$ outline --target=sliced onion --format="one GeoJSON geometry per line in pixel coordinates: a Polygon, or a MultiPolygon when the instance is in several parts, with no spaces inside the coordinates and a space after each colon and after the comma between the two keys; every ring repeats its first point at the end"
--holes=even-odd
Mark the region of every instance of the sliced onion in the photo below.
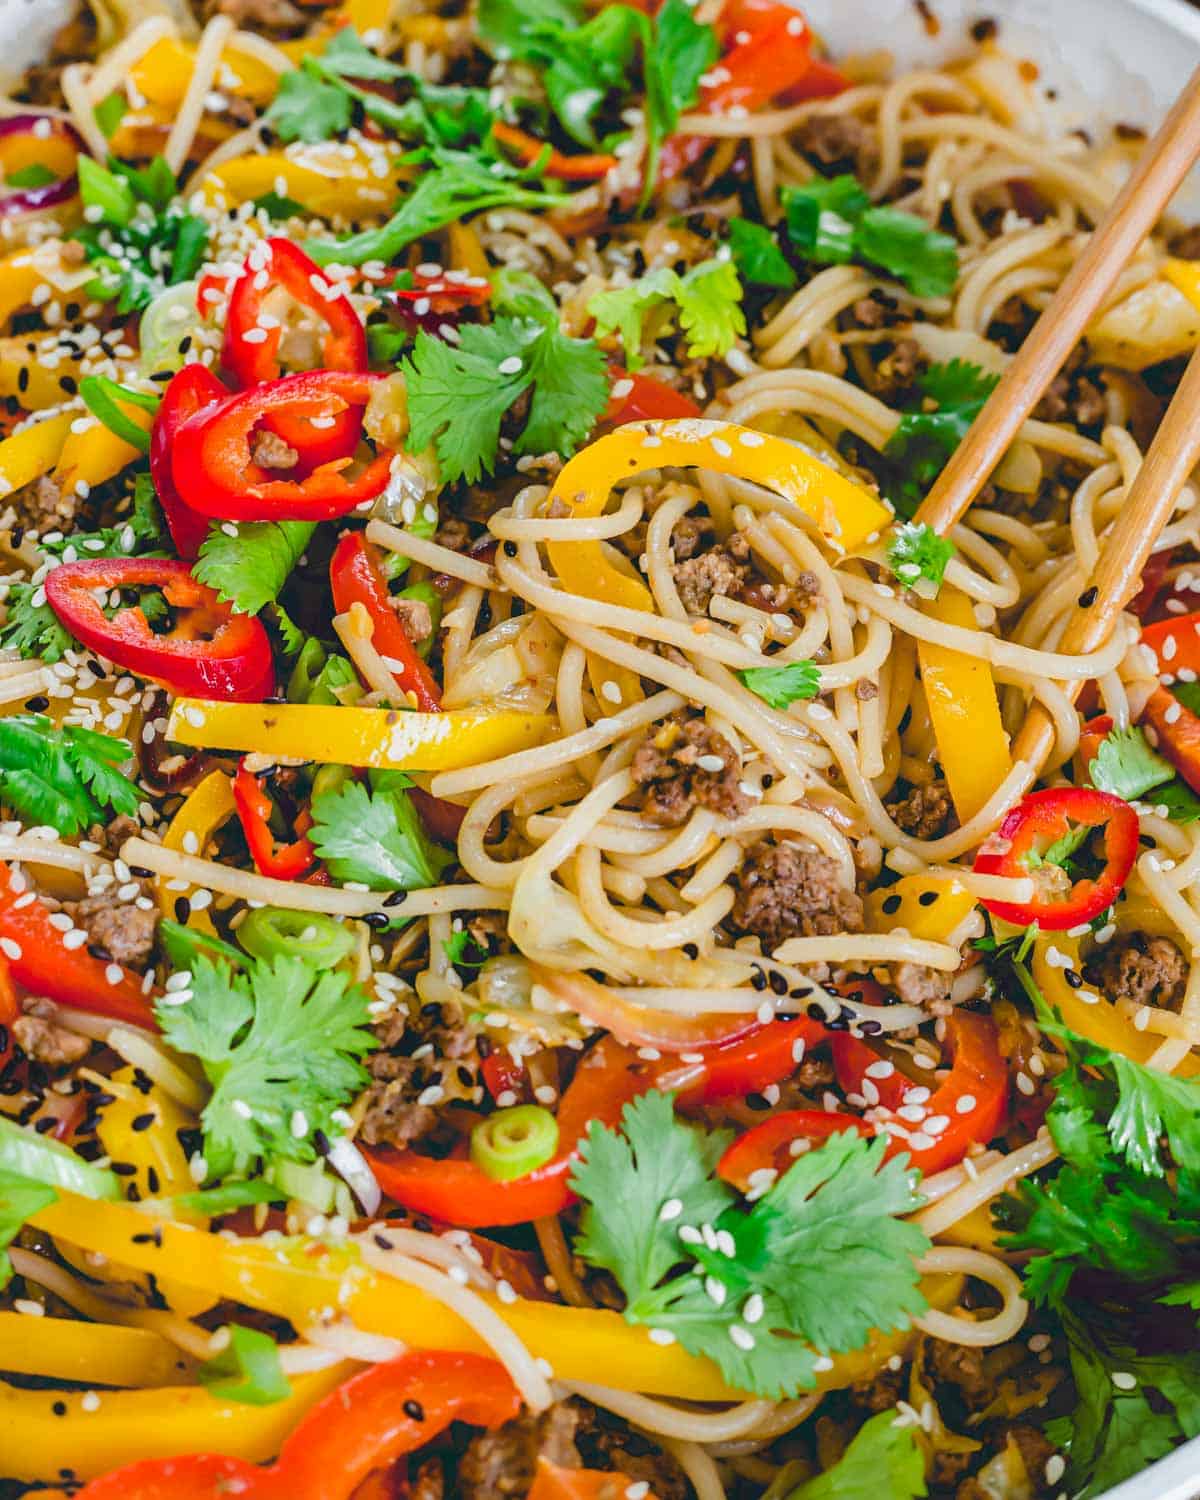
{"type": "Polygon", "coordinates": [[[326,1157],[327,1164],[346,1182],[366,1217],[373,1218],[378,1214],[382,1200],[382,1192],[364,1156],[348,1137],[341,1137],[333,1141],[326,1157]]]}
{"type": "MultiPolygon", "coordinates": [[[[70,201],[78,191],[78,177],[72,173],[56,181],[39,187],[16,189],[0,196],[0,217],[10,217],[47,211],[70,201]]],[[[49,126],[48,133],[40,138],[68,140],[79,153],[87,148],[75,128],[65,121],[52,116],[29,113],[0,117],[0,140],[16,135],[33,136],[37,126],[49,126]]]]}
{"type": "Polygon", "coordinates": [[[533,979],[556,999],[593,1024],[610,1032],[626,1045],[649,1046],[667,1052],[682,1052],[731,1041],[762,1025],[755,1012],[732,1014],[711,1013],[690,1017],[634,1003],[584,974],[556,972],[534,964],[533,979]]]}

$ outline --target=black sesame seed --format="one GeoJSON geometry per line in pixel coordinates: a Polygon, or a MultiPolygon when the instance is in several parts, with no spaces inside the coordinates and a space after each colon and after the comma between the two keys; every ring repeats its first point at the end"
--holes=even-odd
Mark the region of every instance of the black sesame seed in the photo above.
{"type": "Polygon", "coordinates": [[[131,1122],[131,1129],[135,1132],[140,1133],[152,1127],[156,1120],[156,1116],[154,1112],[147,1112],[134,1117],[131,1122]]]}
{"type": "Polygon", "coordinates": [[[30,378],[30,372],[28,366],[23,365],[20,369],[18,375],[18,389],[23,395],[28,389],[30,378]]]}
{"type": "Polygon", "coordinates": [[[383,1234],[376,1232],[373,1236],[374,1243],[383,1250],[390,1250],[394,1248],[393,1242],[383,1234]]]}
{"type": "Polygon", "coordinates": [[[89,955],[101,962],[113,962],[111,953],[103,945],[96,943],[87,945],[87,951],[89,955]]]}
{"type": "Polygon", "coordinates": [[[424,1409],[419,1402],[410,1398],[403,1403],[403,1411],[410,1419],[416,1422],[424,1422],[425,1418],[425,1413],[424,1409]]]}
{"type": "Polygon", "coordinates": [[[1078,596],[1078,605],[1082,608],[1087,608],[1096,602],[1098,595],[1098,587],[1093,585],[1078,596]]]}
{"type": "Polygon", "coordinates": [[[55,1128],[58,1122],[56,1118],[52,1115],[48,1115],[36,1121],[34,1125],[35,1131],[40,1134],[47,1134],[55,1128]]]}
{"type": "Polygon", "coordinates": [[[899,910],[902,904],[902,896],[894,894],[886,897],[882,903],[882,911],[887,915],[893,915],[899,910]]]}
{"type": "Polygon", "coordinates": [[[880,1034],[883,1031],[882,1022],[868,1018],[860,1022],[859,1029],[862,1035],[867,1036],[872,1036],[880,1034]]]}
{"type": "MultiPolygon", "coordinates": [[[[59,1399],[52,1404],[52,1413],[57,1417],[62,1417],[66,1415],[67,1411],[67,1404],[59,1399]]],[[[23,368],[21,373],[27,375],[27,371],[23,368]]]]}
{"type": "Polygon", "coordinates": [[[390,919],[386,912],[374,911],[365,914],[362,919],[366,925],[375,930],[382,930],[389,925],[390,919]]]}
{"type": "Polygon", "coordinates": [[[789,998],[796,999],[803,999],[812,995],[813,991],[812,986],[797,986],[789,991],[789,998]]]}
{"type": "Polygon", "coordinates": [[[772,992],[777,995],[782,996],[787,993],[788,986],[786,978],[782,974],[773,971],[769,977],[769,982],[772,992]]]}
{"type": "Polygon", "coordinates": [[[939,892],[931,890],[922,892],[918,898],[919,905],[923,907],[928,907],[935,903],[939,898],[939,892]]]}
{"type": "Polygon", "coordinates": [[[382,903],[383,907],[390,909],[400,905],[407,900],[407,891],[399,890],[386,897],[382,903]]]}
{"type": "Polygon", "coordinates": [[[174,903],[175,920],[181,925],[187,925],[191,912],[191,903],[185,896],[179,896],[174,903]]]}
{"type": "Polygon", "coordinates": [[[699,949],[697,945],[689,942],[683,945],[683,953],[690,959],[696,959],[699,954],[699,949]]]}
{"type": "Polygon", "coordinates": [[[152,1164],[147,1169],[147,1186],[151,1194],[157,1194],[160,1189],[160,1179],[156,1169],[152,1164]]]}
{"type": "Polygon", "coordinates": [[[133,1163],[123,1162],[113,1162],[110,1167],[114,1174],[124,1177],[133,1177],[136,1173],[136,1167],[133,1163]]]}
{"type": "Polygon", "coordinates": [[[145,879],[152,878],[154,872],[148,868],[143,866],[133,866],[129,866],[130,873],[133,877],[145,879]]]}
{"type": "Polygon", "coordinates": [[[25,707],[31,712],[39,713],[49,706],[49,699],[43,696],[39,695],[26,701],[25,707]]]}
{"type": "Polygon", "coordinates": [[[1076,989],[1081,988],[1084,982],[1083,976],[1076,970],[1069,968],[1064,971],[1064,978],[1069,987],[1076,989]]]}
{"type": "Polygon", "coordinates": [[[771,1108],[769,1101],[760,1093],[751,1093],[746,1095],[744,1101],[747,1107],[754,1111],[759,1112],[767,1110],[771,1108]]]}
{"type": "Polygon", "coordinates": [[[315,1148],[321,1156],[327,1156],[332,1146],[331,1145],[328,1137],[322,1130],[318,1129],[313,1132],[312,1137],[313,1144],[315,1148]]]}
{"type": "Polygon", "coordinates": [[[819,1002],[812,1002],[807,1008],[807,1013],[810,1019],[820,1022],[825,1022],[827,1014],[825,1007],[819,1002]]]}
{"type": "Polygon", "coordinates": [[[431,1222],[423,1216],[419,1216],[413,1220],[413,1228],[419,1232],[428,1233],[432,1232],[433,1226],[431,1222]]]}
{"type": "Polygon", "coordinates": [[[750,983],[753,989],[760,992],[766,988],[769,982],[764,972],[759,968],[756,967],[752,970],[750,983]]]}

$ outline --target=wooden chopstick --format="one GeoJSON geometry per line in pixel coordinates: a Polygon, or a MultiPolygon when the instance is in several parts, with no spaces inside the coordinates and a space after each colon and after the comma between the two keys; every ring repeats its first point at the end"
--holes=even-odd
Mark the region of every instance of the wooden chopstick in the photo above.
{"type": "MultiPolygon", "coordinates": [[[[1098,649],[1105,643],[1121,612],[1140,585],[1140,575],[1188,477],[1200,459],[1200,347],[1192,355],[1183,376],[1112,527],[1105,539],[1088,588],[1080,597],[1056,650],[1066,654],[1080,654],[1098,649]]],[[[1040,703],[1032,706],[1014,746],[1013,758],[1030,764],[1029,784],[1055,744],[1054,726],[1040,703]]],[[[1068,684],[1070,696],[1076,696],[1082,683],[1068,684]]]]}
{"type": "Polygon", "coordinates": [[[1196,70],[1137,164],[1133,172],[1000,380],[989,400],[915,515],[943,535],[961,519],[1105,300],[1120,273],[1153,228],[1180,183],[1200,155],[1200,71],[1196,70]]]}

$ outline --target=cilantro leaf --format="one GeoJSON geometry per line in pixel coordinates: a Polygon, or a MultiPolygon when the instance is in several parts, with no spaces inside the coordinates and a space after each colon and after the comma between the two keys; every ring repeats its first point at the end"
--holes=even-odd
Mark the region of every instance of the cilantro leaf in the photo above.
{"type": "Polygon", "coordinates": [[[427,839],[414,805],[402,791],[369,791],[361,782],[348,782],[339,789],[321,793],[312,802],[313,825],[308,835],[336,880],[362,882],[375,891],[408,890],[433,886],[450,860],[450,855],[427,839]]]}
{"type": "Polygon", "coordinates": [[[307,547],[315,529],[314,523],[298,521],[240,523],[231,537],[219,523],[214,523],[201,547],[193,572],[198,581],[217,591],[221,599],[231,603],[236,612],[258,614],[266,605],[275,601],[292,571],[307,547]]]}
{"type": "Polygon", "coordinates": [[[1160,1303],[1170,1306],[1186,1306],[1200,1313],[1200,1279],[1174,1285],[1162,1296],[1158,1299],[1160,1303]]]}
{"type": "Polygon", "coordinates": [[[275,96],[264,115],[264,122],[285,144],[297,141],[313,144],[333,138],[345,132],[352,122],[354,101],[349,93],[336,82],[329,81],[313,68],[302,66],[281,75],[275,96]]]}
{"type": "Polygon", "coordinates": [[[742,683],[770,706],[777,709],[787,709],[794,701],[815,698],[820,690],[820,669],[809,659],[782,666],[744,669],[737,673],[742,683]]]}
{"type": "Polygon", "coordinates": [[[901,515],[910,519],[925,492],[962,441],[999,378],[966,361],[956,359],[944,364],[932,364],[917,380],[923,400],[922,407],[905,413],[883,451],[895,468],[890,497],[901,515]],[[931,401],[936,409],[926,409],[931,401]]]}
{"type": "Polygon", "coordinates": [[[686,0],[664,0],[655,17],[653,45],[646,59],[646,88],[648,104],[664,137],[676,129],[680,113],[693,105],[698,97],[701,77],[717,62],[720,50],[714,27],[697,22],[686,0]]]}
{"type": "Polygon", "coordinates": [[[903,282],[918,297],[944,297],[953,290],[958,274],[958,243],[950,236],[930,227],[923,219],[895,208],[872,205],[866,192],[853,176],[845,174],[783,189],[782,197],[791,243],[800,254],[819,263],[836,264],[861,261],[881,268],[903,282]]]}
{"type": "Polygon", "coordinates": [[[800,1158],[748,1212],[734,1205],[733,1191],[711,1174],[728,1136],[705,1134],[675,1118],[672,1098],[651,1092],[624,1108],[620,1133],[593,1123],[570,1182],[584,1203],[578,1252],[615,1275],[626,1295],[626,1321],[671,1333],[691,1352],[713,1358],[732,1385],[776,1397],[813,1385],[819,1354],[859,1348],[874,1329],[902,1327],[925,1307],[914,1261],[929,1244],[921,1229],[896,1217],[918,1205],[904,1160],[882,1163],[886,1142],[842,1134],[800,1158]]]}
{"type": "Polygon", "coordinates": [[[747,329],[741,305],[742,290],[734,263],[713,258],[701,263],[681,276],[669,268],[656,268],[629,286],[598,293],[588,303],[588,311],[596,318],[596,337],[603,338],[615,331],[620,331],[628,368],[635,371],[645,363],[641,351],[649,318],[654,338],[666,333],[676,309],[690,357],[724,355],[747,329]]]}
{"type": "Polygon", "coordinates": [[[490,208],[508,206],[541,209],[561,202],[563,194],[529,184],[523,174],[497,161],[488,162],[466,152],[444,148],[430,148],[415,187],[385,224],[354,234],[343,240],[309,241],[304,248],[319,265],[334,261],[357,266],[368,260],[393,261],[406,246],[466,216],[490,208]]]}
{"type": "Polygon", "coordinates": [[[734,262],[742,279],[747,283],[790,290],[797,285],[798,277],[781,250],[774,234],[765,225],[736,217],[729,221],[729,244],[734,262]]]}
{"type": "Polygon", "coordinates": [[[1159,1139],[1165,1137],[1175,1165],[1191,1174],[1200,1174],[1200,1082],[1166,1073],[1114,1052],[1108,1054],[1103,1066],[1112,1068],[1118,1096],[1108,1120],[1108,1133],[1116,1151],[1134,1168],[1147,1176],[1166,1177],[1159,1139]]]}
{"type": "Polygon", "coordinates": [[[488,948],[480,946],[466,928],[452,931],[450,938],[444,941],[442,945],[443,951],[451,964],[457,967],[478,968],[488,959],[488,948]]]}
{"type": "Polygon", "coordinates": [[[586,8],[576,0],[479,0],[477,25],[481,39],[495,51],[507,57],[524,59],[541,50],[540,38],[557,41],[560,33],[567,34],[583,25],[586,8]]]}
{"type": "Polygon", "coordinates": [[[39,584],[16,582],[7,585],[5,621],[0,627],[0,646],[17,651],[23,659],[39,658],[48,663],[58,662],[75,644],[70,632],[62,625],[45,599],[44,591],[39,584]]]}
{"type": "Polygon", "coordinates": [[[1174,768],[1150,746],[1143,731],[1134,725],[1123,729],[1114,729],[1106,735],[1088,768],[1089,779],[1097,789],[1130,801],[1138,800],[1147,792],[1175,778],[1174,768]]]}
{"type": "Polygon", "coordinates": [[[57,729],[48,718],[38,715],[19,715],[0,720],[0,798],[30,824],[52,826],[65,836],[77,833],[93,824],[108,821],[109,810],[128,815],[136,814],[139,798],[137,786],[120,768],[128,768],[133,753],[128,743],[80,728],[57,729]]]}
{"type": "Polygon", "coordinates": [[[213,1091],[201,1115],[206,1163],[212,1177],[248,1172],[260,1157],[306,1162],[316,1159],[310,1135],[295,1136],[290,1126],[297,1111],[307,1120],[309,1131],[332,1130],[331,1112],[344,1106],[368,1078],[360,1060],[374,1048],[374,1037],[368,1029],[368,996],[339,970],[317,973],[300,959],[288,957],[250,964],[240,974],[201,955],[192,965],[191,998],[182,1004],[160,1001],[155,1014],[168,1044],[199,1059],[213,1091]]]}
{"type": "Polygon", "coordinates": [[[14,1271],[7,1250],[28,1219],[41,1209],[56,1201],[57,1193],[52,1186],[0,1167],[0,1289],[7,1285],[14,1271]]]}
{"type": "Polygon", "coordinates": [[[904,586],[927,598],[936,597],[944,577],[946,566],[955,554],[954,544],[947,538],[940,536],[926,523],[905,522],[897,525],[887,547],[888,565],[904,586]]]}
{"type": "Polygon", "coordinates": [[[926,1494],[924,1454],[917,1438],[917,1428],[903,1422],[896,1411],[882,1411],[868,1420],[850,1443],[842,1457],[828,1469],[802,1484],[787,1496],[787,1500],[879,1500],[882,1495],[889,1500],[916,1500],[926,1494]]]}
{"type": "Polygon", "coordinates": [[[213,1358],[201,1364],[196,1371],[197,1379],[217,1398],[242,1404],[269,1405],[287,1399],[293,1391],[283,1372],[276,1343],[267,1332],[235,1324],[229,1326],[230,1341],[226,1348],[213,1358]]]}
{"type": "Polygon", "coordinates": [[[132,556],[166,555],[163,546],[166,536],[161,512],[150,474],[143,472],[134,477],[132,510],[113,524],[89,533],[75,531],[53,540],[47,537],[40,538],[38,546],[43,553],[59,561],[69,561],[132,556]]]}

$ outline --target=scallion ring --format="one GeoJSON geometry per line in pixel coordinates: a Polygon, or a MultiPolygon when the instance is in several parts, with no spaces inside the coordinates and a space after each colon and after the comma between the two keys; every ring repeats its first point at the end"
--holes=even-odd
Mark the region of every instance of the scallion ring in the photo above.
{"type": "Polygon", "coordinates": [[[270,961],[277,957],[300,957],[320,968],[334,966],[347,956],[357,944],[352,931],[323,914],[266,907],[250,911],[237,930],[238,941],[253,957],[270,961]]]}
{"type": "Polygon", "coordinates": [[[557,1120],[548,1110],[536,1105],[520,1105],[493,1113],[474,1128],[471,1137],[471,1158],[490,1178],[507,1181],[527,1174],[553,1158],[558,1149],[559,1131],[557,1120]]]}

